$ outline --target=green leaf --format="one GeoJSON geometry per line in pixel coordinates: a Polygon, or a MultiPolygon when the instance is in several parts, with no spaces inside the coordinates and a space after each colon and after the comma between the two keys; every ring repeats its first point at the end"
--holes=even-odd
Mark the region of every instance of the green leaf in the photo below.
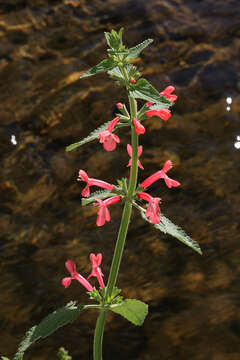
{"type": "MultiPolygon", "coordinates": [[[[200,247],[196,241],[195,241],[185,233],[185,231],[178,226],[173,223],[166,217],[161,213],[160,222],[159,224],[154,224],[154,227],[159,230],[176,238],[180,241],[186,245],[190,247],[201,255],[202,255],[202,252],[200,247]]],[[[145,216],[145,209],[138,207],[140,209],[142,217],[148,222],[152,224],[149,219],[145,216]]]]}
{"type": "Polygon", "coordinates": [[[1,360],[10,360],[10,359],[4,356],[1,356],[1,360]]]}
{"type": "Polygon", "coordinates": [[[98,138],[99,133],[107,129],[107,128],[110,123],[110,121],[107,122],[103,124],[99,127],[90,133],[87,137],[80,141],[76,143],[74,143],[66,147],[66,151],[68,152],[74,150],[74,149],[87,143],[93,141],[98,138]]]}
{"type": "Polygon", "coordinates": [[[117,51],[123,47],[122,44],[122,36],[123,28],[121,28],[119,32],[119,33],[112,29],[111,32],[104,32],[105,36],[108,46],[112,49],[117,51]]]}
{"type": "Polygon", "coordinates": [[[149,106],[147,110],[153,110],[166,109],[166,105],[164,104],[155,104],[150,106],[149,106]]]}
{"type": "Polygon", "coordinates": [[[134,98],[138,98],[156,103],[157,103],[165,108],[167,108],[173,104],[169,101],[163,96],[159,95],[159,93],[146,79],[142,78],[138,80],[136,84],[134,84],[130,90],[130,95],[134,97],[134,98]]]}
{"type": "Polygon", "coordinates": [[[138,300],[132,299],[125,299],[122,304],[118,305],[112,305],[109,309],[115,313],[119,314],[131,322],[135,325],[139,326],[143,324],[145,318],[148,312],[148,305],[138,300]]]}
{"type": "MultiPolygon", "coordinates": [[[[99,133],[107,129],[107,128],[110,123],[110,121],[108,121],[90,133],[87,137],[80,141],[67,146],[65,150],[68,152],[74,150],[74,149],[87,143],[95,140],[99,138],[98,137],[99,133]]],[[[130,126],[130,123],[117,123],[113,131],[114,132],[119,128],[126,126],[130,126]]]]}
{"type": "Polygon", "coordinates": [[[110,70],[117,65],[115,63],[113,60],[114,59],[109,58],[102,61],[98,64],[93,67],[86,72],[80,76],[80,78],[84,78],[87,77],[92,76],[98,73],[110,70]]]}
{"type": "Polygon", "coordinates": [[[124,28],[122,27],[119,31],[118,36],[120,40],[120,41],[122,45],[122,36],[124,28]]]}
{"type": "Polygon", "coordinates": [[[83,206],[87,205],[93,202],[97,199],[102,199],[100,200],[107,198],[111,196],[120,195],[124,195],[122,190],[121,187],[122,186],[114,186],[116,187],[112,190],[100,190],[95,192],[91,194],[92,195],[86,198],[82,198],[82,206],[83,206]]]}
{"type": "Polygon", "coordinates": [[[90,196],[86,198],[82,198],[82,205],[84,206],[89,204],[93,202],[97,199],[104,199],[110,196],[114,196],[116,194],[109,190],[105,190],[101,191],[97,191],[95,192],[90,196]]]}
{"type": "Polygon", "coordinates": [[[138,57],[138,56],[144,48],[146,48],[149,44],[153,42],[153,40],[152,39],[148,39],[144,41],[136,46],[129,49],[129,55],[126,57],[130,59],[138,57]]]}
{"type": "Polygon", "coordinates": [[[30,328],[30,330],[26,332],[26,334],[19,346],[17,352],[14,357],[13,360],[22,360],[24,353],[30,346],[33,342],[31,341],[31,337],[34,332],[36,328],[36,326],[30,328]]]}
{"type": "Polygon", "coordinates": [[[113,69],[108,71],[109,76],[115,79],[120,81],[123,80],[124,80],[124,76],[123,75],[118,67],[114,67],[113,69]]]}
{"type": "Polygon", "coordinates": [[[38,325],[32,327],[26,334],[19,346],[17,352],[14,357],[14,360],[21,360],[23,357],[25,351],[36,341],[41,338],[45,338],[54,332],[59,328],[63,326],[73,322],[78,316],[84,307],[84,305],[77,305],[76,307],[76,302],[70,301],[66,306],[59,309],[55,311],[42,320],[38,325]]]}

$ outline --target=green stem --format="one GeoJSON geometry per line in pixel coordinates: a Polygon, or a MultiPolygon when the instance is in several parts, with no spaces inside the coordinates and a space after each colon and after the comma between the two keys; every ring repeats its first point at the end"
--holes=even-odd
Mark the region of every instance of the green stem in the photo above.
{"type": "Polygon", "coordinates": [[[98,317],[95,329],[94,338],[93,352],[93,356],[94,360],[102,360],[102,344],[104,329],[105,325],[106,315],[107,313],[105,309],[101,309],[100,313],[98,317]]]}
{"type": "MultiPolygon", "coordinates": [[[[112,296],[111,295],[117,279],[123,251],[127,233],[131,215],[132,209],[132,200],[136,187],[138,171],[138,135],[136,134],[134,126],[131,123],[131,132],[132,154],[132,163],[130,173],[130,177],[129,184],[126,201],[124,207],[120,226],[117,240],[115,248],[112,262],[106,290],[105,299],[112,296]]],[[[103,309],[99,315],[96,326],[95,330],[94,341],[94,360],[102,360],[102,341],[106,317],[106,309],[103,315],[103,309]]],[[[131,113],[131,119],[135,118],[137,113],[137,106],[135,101],[133,97],[129,96],[129,100],[131,113]]],[[[127,82],[128,76],[126,71],[123,67],[121,69],[127,82]]]]}
{"type": "MultiPolygon", "coordinates": [[[[134,126],[131,126],[132,158],[132,163],[130,173],[130,177],[128,190],[127,197],[124,207],[120,226],[117,240],[114,253],[111,267],[107,286],[106,295],[106,299],[110,296],[115,285],[118,274],[125,242],[132,210],[132,198],[134,194],[136,186],[137,180],[138,168],[137,164],[138,160],[138,137],[135,131],[134,126]]],[[[137,110],[134,98],[130,97],[129,98],[131,114],[131,118],[135,118],[137,110]]]]}

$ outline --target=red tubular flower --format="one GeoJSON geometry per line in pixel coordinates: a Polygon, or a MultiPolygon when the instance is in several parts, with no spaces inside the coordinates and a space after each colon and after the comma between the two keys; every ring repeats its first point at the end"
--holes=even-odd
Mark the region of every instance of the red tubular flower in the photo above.
{"type": "Polygon", "coordinates": [[[97,220],[96,222],[97,226],[103,226],[107,220],[109,222],[111,218],[110,217],[110,213],[107,207],[108,206],[121,200],[121,196],[114,196],[105,200],[97,199],[96,198],[97,203],[92,204],[95,206],[99,206],[97,220]]]}
{"type": "Polygon", "coordinates": [[[144,192],[141,192],[137,194],[139,198],[146,200],[149,204],[145,213],[145,216],[154,224],[158,224],[160,221],[160,212],[159,203],[161,200],[161,198],[155,197],[157,198],[152,197],[148,194],[144,192]]]}
{"type": "MultiPolygon", "coordinates": [[[[132,162],[132,148],[130,144],[127,144],[127,150],[128,154],[130,157],[129,161],[127,165],[127,167],[131,166],[132,162]]],[[[138,159],[141,156],[143,147],[141,145],[139,146],[138,147],[138,159]]],[[[139,169],[140,167],[143,171],[144,169],[140,161],[141,160],[138,160],[138,164],[137,162],[139,169]]]]}
{"type": "Polygon", "coordinates": [[[79,172],[78,179],[76,180],[81,181],[83,181],[87,183],[85,187],[82,191],[81,193],[83,197],[88,197],[90,194],[90,186],[97,186],[104,189],[109,190],[115,189],[114,188],[114,186],[104,181],[92,178],[89,178],[86,172],[85,171],[80,169],[79,172]]]}
{"type": "Polygon", "coordinates": [[[166,173],[172,168],[172,163],[169,159],[168,161],[166,161],[162,170],[160,170],[152,175],[146,179],[140,184],[142,186],[140,187],[146,188],[148,187],[155,182],[160,179],[163,178],[166,184],[169,188],[179,186],[180,184],[179,182],[172,179],[168,177],[166,173]]]}
{"type": "Polygon", "coordinates": [[[112,134],[112,132],[117,123],[118,123],[120,119],[118,116],[111,121],[106,130],[103,131],[98,134],[99,138],[100,138],[99,142],[104,144],[103,145],[103,146],[106,151],[112,151],[116,149],[117,143],[120,143],[120,140],[118,136],[114,134],[112,134]]]}
{"type": "Polygon", "coordinates": [[[92,266],[92,270],[90,274],[87,279],[91,278],[92,276],[97,277],[99,284],[101,288],[104,288],[103,276],[104,276],[100,268],[100,267],[102,260],[102,254],[100,253],[96,255],[92,253],[90,255],[90,259],[92,266]]]}
{"type": "Polygon", "coordinates": [[[72,280],[74,279],[81,283],[89,292],[93,291],[93,288],[91,284],[82,276],[77,272],[76,271],[76,264],[71,260],[67,260],[65,263],[65,265],[71,276],[72,277],[66,277],[62,279],[62,284],[66,289],[70,285],[72,280]]]}
{"type": "Polygon", "coordinates": [[[135,118],[132,120],[135,127],[135,132],[136,130],[137,135],[140,135],[145,133],[145,129],[143,125],[135,118]]]}
{"type": "Polygon", "coordinates": [[[177,95],[171,93],[175,90],[175,87],[171,86],[166,87],[161,93],[160,91],[160,95],[164,96],[166,99],[172,102],[176,101],[178,97],[177,95]]]}
{"type": "Polygon", "coordinates": [[[169,109],[157,109],[155,110],[148,110],[146,113],[147,116],[149,117],[153,116],[157,116],[161,118],[162,120],[167,121],[171,115],[171,113],[169,109]]]}

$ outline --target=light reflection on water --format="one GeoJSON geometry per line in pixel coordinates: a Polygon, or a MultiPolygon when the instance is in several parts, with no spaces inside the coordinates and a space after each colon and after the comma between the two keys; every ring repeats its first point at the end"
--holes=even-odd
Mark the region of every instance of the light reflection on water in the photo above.
{"type": "Polygon", "coordinates": [[[11,142],[13,145],[17,145],[16,135],[15,137],[15,135],[11,135],[11,142]]]}

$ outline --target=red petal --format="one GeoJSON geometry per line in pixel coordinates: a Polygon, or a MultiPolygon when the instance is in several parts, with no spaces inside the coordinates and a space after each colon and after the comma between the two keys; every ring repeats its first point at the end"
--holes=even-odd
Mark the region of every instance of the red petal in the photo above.
{"type": "Polygon", "coordinates": [[[76,265],[72,260],[68,260],[65,262],[65,266],[67,270],[68,270],[72,277],[76,272],[76,265]]]}

